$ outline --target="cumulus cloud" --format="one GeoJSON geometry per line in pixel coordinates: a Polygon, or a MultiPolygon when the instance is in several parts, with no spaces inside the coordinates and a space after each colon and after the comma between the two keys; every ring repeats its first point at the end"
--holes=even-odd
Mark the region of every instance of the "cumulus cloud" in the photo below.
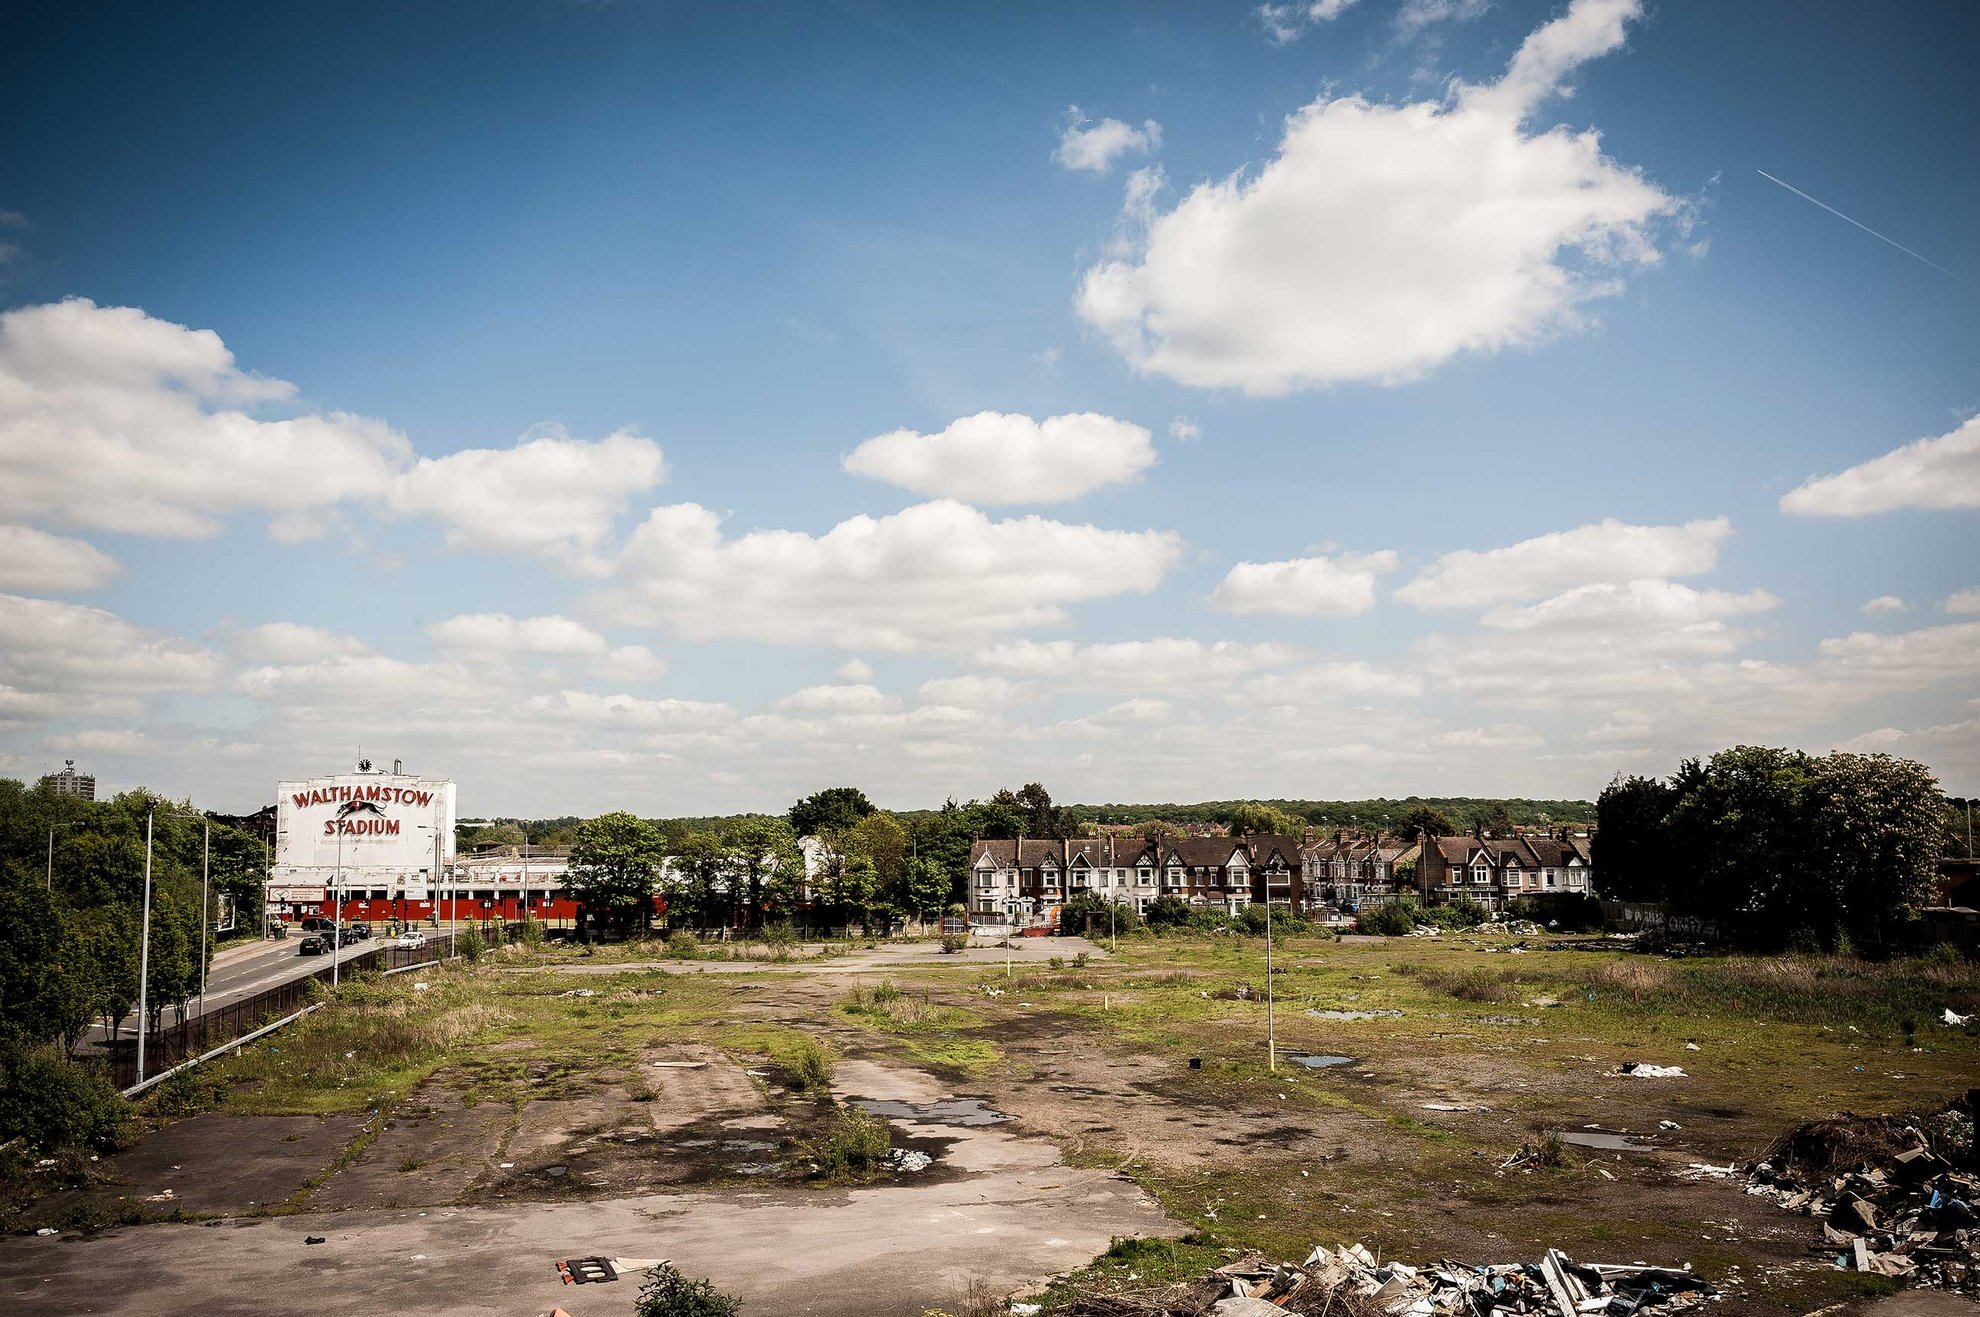
{"type": "Polygon", "coordinates": [[[547,657],[602,657],[611,648],[604,636],[584,624],[559,615],[519,618],[501,613],[459,615],[427,626],[425,630],[439,650],[466,658],[502,659],[512,655],[547,657]]]}
{"type": "Polygon", "coordinates": [[[1244,698],[1255,703],[1276,706],[1328,705],[1382,697],[1413,698],[1423,693],[1423,679],[1414,673],[1379,667],[1364,660],[1320,662],[1282,673],[1268,673],[1250,679],[1243,688],[1244,698]]]}
{"type": "Polygon", "coordinates": [[[1791,515],[1857,517],[1898,510],[1964,510],[1980,508],[1980,416],[1975,416],[1944,436],[1920,439],[1866,462],[1832,475],[1810,479],[1780,499],[1780,510],[1791,515]]]}
{"type": "Polygon", "coordinates": [[[1960,615],[1980,614],[1980,587],[1968,587],[1955,592],[1946,598],[1940,605],[1943,611],[1951,614],[1960,615]]]}
{"type": "Polygon", "coordinates": [[[1374,607],[1377,575],[1395,570],[1398,555],[1386,550],[1365,555],[1345,554],[1334,558],[1314,557],[1262,563],[1242,562],[1234,566],[1209,597],[1212,607],[1235,614],[1266,613],[1315,617],[1343,617],[1364,614],[1374,607]]]}
{"type": "Polygon", "coordinates": [[[842,459],[843,469],[920,493],[979,505],[1066,501],[1106,485],[1129,482],[1157,461],[1148,429],[1096,413],[1067,414],[1036,422],[1030,416],[987,411],[956,420],[939,433],[924,434],[902,429],[867,440],[842,459]]]}
{"type": "Polygon", "coordinates": [[[43,742],[44,748],[60,753],[84,753],[97,755],[124,756],[144,753],[154,748],[151,739],[140,730],[88,729],[74,734],[47,737],[43,742]]]}
{"type": "Polygon", "coordinates": [[[1357,0],[1291,0],[1286,3],[1263,3],[1254,8],[1254,15],[1274,45],[1284,45],[1298,38],[1311,24],[1333,20],[1353,5],[1357,0]]]}
{"type": "Polygon", "coordinates": [[[1463,550],[1445,554],[1396,591],[1396,598],[1418,607],[1434,609],[1481,607],[1506,601],[1538,598],[1586,584],[1614,584],[1700,574],[1715,568],[1720,547],[1732,532],[1726,518],[1699,520],[1674,526],[1631,525],[1612,518],[1564,532],[1554,532],[1489,551],[1463,550]]]}
{"type": "Polygon", "coordinates": [[[288,622],[275,622],[252,627],[234,638],[232,647],[241,657],[260,663],[307,663],[318,659],[369,654],[372,648],[358,638],[310,625],[288,622]]]}
{"type": "Polygon", "coordinates": [[[1951,679],[1980,680],[1980,621],[1942,625],[1894,634],[1860,632],[1821,641],[1818,652],[1826,664],[1874,689],[1912,689],[1951,679]]]}
{"type": "Polygon", "coordinates": [[[249,510],[306,516],[344,501],[381,494],[411,450],[406,440],[379,422],[342,413],[259,420],[248,409],[291,400],[294,386],[242,372],[218,335],[151,317],[134,307],[103,307],[81,298],[0,313],[0,470],[0,515],[167,537],[196,538],[214,535],[227,514],[249,510]]]}
{"type": "Polygon", "coordinates": [[[1094,123],[1075,105],[1067,110],[1066,123],[1053,159],[1067,170],[1107,173],[1115,160],[1128,153],[1147,154],[1159,149],[1161,144],[1161,127],[1155,120],[1146,120],[1139,129],[1121,120],[1106,118],[1094,123]]]}
{"type": "Polygon", "coordinates": [[[1544,630],[1556,634],[1568,630],[1617,632],[1715,626],[1728,619],[1767,611],[1779,605],[1779,598],[1761,589],[1741,593],[1698,589],[1668,580],[1636,580],[1623,583],[1601,583],[1579,586],[1538,603],[1520,607],[1501,607],[1485,613],[1483,625],[1504,630],[1544,630]]]}
{"type": "Polygon", "coordinates": [[[975,709],[993,709],[1004,708],[1036,698],[1035,688],[1029,683],[998,676],[967,674],[951,677],[929,679],[919,687],[918,693],[923,703],[975,709]]]}
{"type": "Polygon", "coordinates": [[[211,689],[221,679],[224,667],[220,656],[197,644],[133,624],[105,610],[61,602],[0,593],[0,633],[7,641],[0,649],[0,718],[32,719],[137,713],[148,695],[211,689]]]}
{"type": "Polygon", "coordinates": [[[1864,613],[1870,615],[1898,614],[1908,611],[1909,605],[1901,597],[1893,595],[1882,595],[1868,601],[1861,607],[1864,613]]]}
{"type": "Polygon", "coordinates": [[[1179,415],[1173,419],[1169,427],[1170,436],[1181,442],[1190,442],[1200,437],[1202,432],[1200,424],[1190,417],[1179,415]]]}
{"type": "Polygon", "coordinates": [[[83,540],[51,534],[26,527],[0,525],[0,588],[62,593],[99,589],[116,577],[121,570],[115,560],[83,540]]]}
{"type": "Polygon", "coordinates": [[[1405,0],[1396,15],[1396,25],[1402,37],[1411,37],[1436,24],[1449,21],[1468,21],[1482,16],[1489,7],[1489,0],[1405,0]]]}
{"type": "Polygon", "coordinates": [[[961,646],[990,633],[1063,623],[1070,603],[1152,591],[1181,557],[1182,539],[1170,531],[1121,532],[1030,517],[998,521],[960,503],[936,500],[881,518],[858,515],[817,536],[796,531],[759,530],[724,539],[717,513],[695,504],[658,507],[629,539],[620,568],[620,587],[602,602],[629,624],[665,624],[693,640],[733,638],[897,652],[961,646]]]}
{"type": "Polygon", "coordinates": [[[1129,692],[1206,693],[1219,691],[1232,680],[1263,669],[1287,666],[1298,659],[1294,647],[1276,643],[1208,642],[1186,638],[1163,637],[1143,641],[1105,642],[1081,645],[1071,641],[1014,640],[982,648],[975,657],[981,665],[1025,677],[1051,678],[1070,688],[1129,692]]]}
{"type": "Polygon", "coordinates": [[[829,684],[804,688],[778,699],[775,706],[779,710],[802,713],[864,713],[885,711],[898,707],[899,701],[869,684],[829,684]]]}
{"type": "Polygon", "coordinates": [[[552,554],[579,569],[603,574],[609,568],[593,554],[634,495],[655,488],[666,476],[662,449],[651,440],[624,429],[595,442],[572,438],[558,426],[544,426],[526,435],[510,449],[467,449],[439,458],[423,458],[392,481],[388,498],[395,510],[432,517],[444,527],[448,544],[464,548],[552,554]]]}
{"type": "Polygon", "coordinates": [[[875,671],[871,665],[854,656],[840,665],[835,671],[842,680],[857,683],[870,682],[875,675],[875,671]]]}
{"type": "Polygon", "coordinates": [[[1420,377],[1454,357],[1531,344],[1585,324],[1584,304],[1620,292],[1626,271],[1661,259],[1651,226],[1681,206],[1637,171],[1606,158],[1596,131],[1529,130],[1528,121],[1578,65],[1618,47],[1639,0],[1575,0],[1565,14],[1529,35],[1497,83],[1458,87],[1447,101],[1384,106],[1356,96],[1317,99],[1288,118],[1277,154],[1258,171],[1199,184],[1167,212],[1154,205],[1144,178],[1131,191],[1123,222],[1139,236],[1083,275],[1076,309],[1139,371],[1194,385],[1269,395],[1348,381],[1398,382],[1420,377]]]}

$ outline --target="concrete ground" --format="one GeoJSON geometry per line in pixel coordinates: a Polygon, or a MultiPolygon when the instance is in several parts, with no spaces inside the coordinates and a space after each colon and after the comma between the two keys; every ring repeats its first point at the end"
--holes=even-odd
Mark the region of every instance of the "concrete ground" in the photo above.
{"type": "MultiPolygon", "coordinates": [[[[785,1185],[588,1200],[346,1210],[121,1228],[93,1237],[26,1237],[0,1241],[0,1307],[19,1313],[227,1317],[296,1312],[321,1317],[409,1312],[448,1317],[488,1314],[545,1314],[559,1305],[573,1317],[623,1317],[633,1311],[639,1280],[565,1287],[554,1268],[558,1259],[592,1256],[669,1259],[686,1274],[708,1276],[757,1314],[815,1314],[819,1317],[913,1317],[981,1280],[999,1292],[1029,1287],[1084,1264],[1122,1234],[1174,1234],[1178,1228],[1135,1185],[1103,1171],[1068,1168],[1052,1141],[996,1124],[955,1123],[928,1107],[958,1096],[924,1074],[864,1060],[843,1064],[834,1086],[841,1099],[910,1103],[916,1111],[895,1123],[905,1145],[935,1148],[938,1170],[850,1191],[785,1185]]],[[[696,1076],[711,1075],[710,1103],[726,1111],[754,1097],[714,1066],[667,1071],[664,1082],[685,1097],[696,1076]]],[[[340,1172],[309,1202],[365,1201],[363,1194],[339,1195],[339,1182],[371,1180],[356,1166],[340,1172]]],[[[219,1208],[230,1195],[208,1193],[201,1202],[219,1208]]]]}

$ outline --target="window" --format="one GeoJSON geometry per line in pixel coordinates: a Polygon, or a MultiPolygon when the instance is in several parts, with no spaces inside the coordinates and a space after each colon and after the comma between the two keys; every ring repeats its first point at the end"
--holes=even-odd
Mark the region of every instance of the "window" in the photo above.
{"type": "Polygon", "coordinates": [[[979,888],[984,889],[991,889],[997,884],[994,875],[988,872],[985,872],[979,875],[979,888]]]}

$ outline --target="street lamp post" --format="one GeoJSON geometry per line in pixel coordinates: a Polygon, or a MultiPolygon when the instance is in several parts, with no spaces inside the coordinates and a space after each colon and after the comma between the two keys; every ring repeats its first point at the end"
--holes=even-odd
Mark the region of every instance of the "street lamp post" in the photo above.
{"type": "Polygon", "coordinates": [[[138,1005],[136,1079],[140,1083],[145,1079],[146,1043],[148,1028],[148,985],[149,931],[152,890],[153,827],[156,805],[155,801],[147,808],[146,839],[142,917],[141,923],[140,996],[138,1005]]]}
{"type": "Polygon", "coordinates": [[[331,949],[333,960],[333,990],[339,986],[342,943],[341,917],[342,909],[342,872],[341,865],[343,834],[341,821],[338,825],[336,859],[332,892],[333,909],[331,937],[331,949]]]}
{"type": "Polygon", "coordinates": [[[1275,1009],[1275,990],[1273,982],[1273,944],[1272,909],[1270,875],[1268,870],[1265,881],[1266,931],[1267,944],[1266,949],[1268,1028],[1268,1069],[1276,1072],[1275,1009]]]}
{"type": "Polygon", "coordinates": [[[202,872],[202,897],[199,1012],[200,1016],[204,1016],[208,971],[207,944],[209,927],[211,920],[210,893],[210,818],[204,824],[202,872]]]}

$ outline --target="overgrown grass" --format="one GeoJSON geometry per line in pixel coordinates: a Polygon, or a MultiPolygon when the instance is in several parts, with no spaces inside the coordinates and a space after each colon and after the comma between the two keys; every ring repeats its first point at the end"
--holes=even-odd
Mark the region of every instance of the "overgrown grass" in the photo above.
{"type": "Polygon", "coordinates": [[[986,1038],[972,1036],[986,1024],[982,1016],[965,1008],[933,1004],[927,992],[906,992],[888,980],[871,987],[856,987],[839,1008],[847,1017],[863,1026],[894,1036],[911,1056],[928,1065],[969,1077],[983,1074],[1000,1059],[996,1047],[986,1038]]]}
{"type": "Polygon", "coordinates": [[[892,1150],[891,1133],[885,1121],[857,1107],[841,1107],[823,1133],[816,1138],[801,1145],[802,1155],[815,1165],[815,1177],[829,1184],[861,1183],[886,1172],[892,1150]]]}

